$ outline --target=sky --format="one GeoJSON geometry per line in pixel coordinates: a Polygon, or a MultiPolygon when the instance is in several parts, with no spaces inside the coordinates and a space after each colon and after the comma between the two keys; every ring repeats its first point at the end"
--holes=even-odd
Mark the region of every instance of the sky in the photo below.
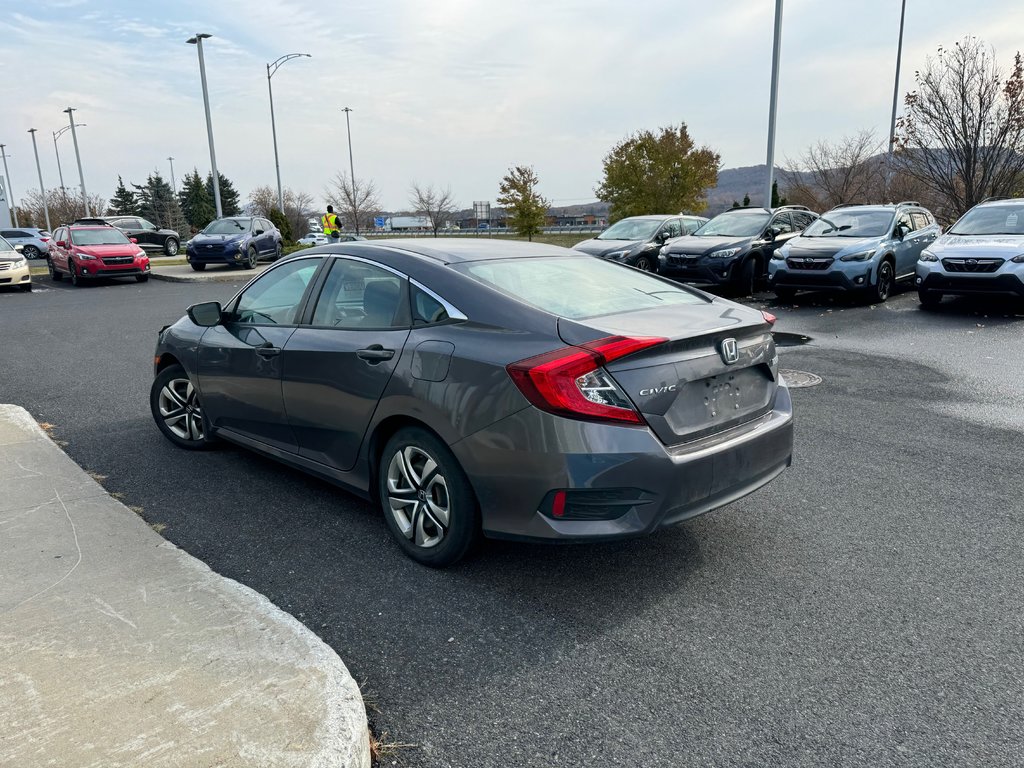
{"type": "MultiPolygon", "coordinates": [[[[218,169],[246,196],[254,186],[276,186],[266,65],[285,53],[312,54],[283,64],[272,79],[282,183],[323,203],[329,179],[349,166],[344,107],[349,107],[355,176],[375,183],[383,209],[407,210],[412,183],[451,189],[460,206],[496,198],[499,181],[512,165],[530,165],[539,174],[539,191],[556,206],[594,201],[604,155],[630,133],[686,122],[695,141],[720,153],[723,168],[760,164],[765,160],[774,8],[773,0],[633,0],[517,0],[508,4],[475,0],[353,0],[343,3],[248,0],[174,0],[160,3],[116,0],[0,0],[0,143],[5,144],[15,200],[39,184],[28,129],[36,127],[44,185],[59,185],[53,133],[68,124],[64,108],[74,107],[86,189],[109,200],[118,181],[141,183],[156,170],[170,181],[170,161],[177,181],[195,167],[205,176],[210,162],[196,47],[184,42],[196,32],[210,33],[204,49],[218,169]]],[[[901,0],[784,0],[776,161],[796,160],[809,144],[872,128],[882,141],[888,133],[901,0]]],[[[1014,0],[908,0],[901,94],[913,88],[913,74],[936,49],[971,33],[991,44],[1005,71],[1022,42],[1024,4],[1014,0]]],[[[57,140],[65,185],[78,184],[72,138],[69,131],[57,140]]]]}

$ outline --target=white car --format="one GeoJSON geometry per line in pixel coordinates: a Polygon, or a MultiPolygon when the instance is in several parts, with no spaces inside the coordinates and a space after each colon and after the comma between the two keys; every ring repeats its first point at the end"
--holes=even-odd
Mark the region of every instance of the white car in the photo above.
{"type": "Polygon", "coordinates": [[[301,238],[296,241],[299,245],[322,245],[328,243],[328,237],[321,232],[309,232],[301,238]]]}

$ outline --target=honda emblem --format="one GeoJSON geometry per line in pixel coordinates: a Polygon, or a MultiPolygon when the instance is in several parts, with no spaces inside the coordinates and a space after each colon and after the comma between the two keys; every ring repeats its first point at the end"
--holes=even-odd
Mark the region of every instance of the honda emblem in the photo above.
{"type": "Polygon", "coordinates": [[[734,338],[726,338],[721,342],[720,351],[723,361],[728,365],[734,364],[738,361],[739,355],[737,343],[734,338]]]}

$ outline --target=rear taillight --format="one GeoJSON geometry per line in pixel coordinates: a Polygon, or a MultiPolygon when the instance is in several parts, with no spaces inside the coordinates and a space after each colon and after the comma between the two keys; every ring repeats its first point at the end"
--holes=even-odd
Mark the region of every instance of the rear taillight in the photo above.
{"type": "Polygon", "coordinates": [[[46,237],[42,237],[39,239],[43,242],[49,242],[50,238],[46,237]]]}
{"type": "Polygon", "coordinates": [[[763,310],[762,309],[761,313],[764,319],[768,324],[773,326],[777,322],[777,317],[771,313],[763,310]]]}
{"type": "Polygon", "coordinates": [[[602,421],[613,421],[640,424],[642,419],[626,395],[603,368],[604,364],[668,340],[660,337],[632,337],[611,336],[577,346],[565,347],[508,365],[506,370],[524,396],[535,406],[547,412],[578,419],[602,421]]]}

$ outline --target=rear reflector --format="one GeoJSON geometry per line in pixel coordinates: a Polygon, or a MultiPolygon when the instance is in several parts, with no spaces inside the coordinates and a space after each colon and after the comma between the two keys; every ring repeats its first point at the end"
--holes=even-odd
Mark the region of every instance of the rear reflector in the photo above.
{"type": "Polygon", "coordinates": [[[606,363],[667,341],[661,337],[629,337],[613,336],[600,339],[578,346],[565,347],[508,365],[507,370],[514,383],[533,405],[547,412],[578,419],[639,424],[643,421],[629,399],[607,372],[600,370],[606,363]]]}

